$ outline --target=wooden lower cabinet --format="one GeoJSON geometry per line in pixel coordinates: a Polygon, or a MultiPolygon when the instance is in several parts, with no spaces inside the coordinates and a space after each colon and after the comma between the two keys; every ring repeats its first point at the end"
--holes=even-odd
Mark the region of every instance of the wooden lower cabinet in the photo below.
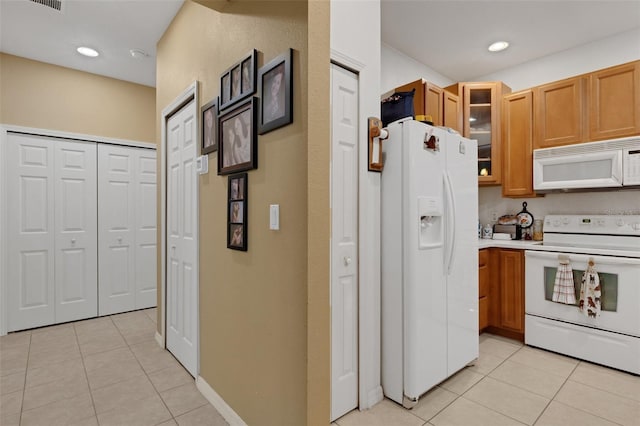
{"type": "Polygon", "coordinates": [[[500,328],[518,333],[524,333],[524,257],[521,250],[508,250],[500,249],[499,260],[500,258],[500,328]]]}
{"type": "Polygon", "coordinates": [[[522,250],[517,250],[494,248],[480,250],[479,256],[479,327],[480,331],[485,331],[524,342],[524,254],[522,250]]]}
{"type": "Polygon", "coordinates": [[[479,330],[482,331],[489,326],[489,295],[490,279],[489,256],[490,249],[479,250],[479,330]]]}

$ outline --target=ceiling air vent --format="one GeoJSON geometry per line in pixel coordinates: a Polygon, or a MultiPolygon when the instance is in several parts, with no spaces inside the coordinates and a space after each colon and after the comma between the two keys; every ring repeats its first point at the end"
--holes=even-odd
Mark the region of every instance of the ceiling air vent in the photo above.
{"type": "Polygon", "coordinates": [[[54,9],[58,11],[61,11],[62,7],[62,0],[29,0],[32,2],[54,9]]]}

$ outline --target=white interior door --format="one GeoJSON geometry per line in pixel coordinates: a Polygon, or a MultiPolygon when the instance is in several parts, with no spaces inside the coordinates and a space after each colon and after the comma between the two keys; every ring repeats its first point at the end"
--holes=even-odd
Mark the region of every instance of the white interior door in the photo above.
{"type": "Polygon", "coordinates": [[[55,147],[55,196],[55,295],[56,301],[55,322],[59,323],[97,316],[98,311],[97,286],[97,174],[96,142],[88,142],[55,140],[51,142],[55,147]]]}
{"type": "Polygon", "coordinates": [[[167,307],[166,346],[193,376],[197,376],[198,358],[198,302],[197,227],[198,220],[197,211],[197,175],[195,169],[195,163],[198,145],[197,140],[197,126],[195,100],[191,102],[169,118],[167,125],[167,211],[166,218],[167,228],[166,232],[167,238],[167,287],[166,291],[167,307]]]}
{"type": "Polygon", "coordinates": [[[156,254],[157,250],[156,217],[156,151],[149,149],[136,149],[136,197],[135,248],[135,309],[151,308],[157,305],[157,283],[156,254]]]}
{"type": "Polygon", "coordinates": [[[331,422],[358,406],[358,214],[358,76],[336,65],[331,65],[332,154],[331,177],[331,226],[332,230],[331,255],[331,333],[332,361],[331,422]]]}
{"type": "Polygon", "coordinates": [[[134,178],[135,150],[125,147],[101,144],[98,148],[98,208],[100,213],[98,229],[99,259],[99,315],[106,315],[135,309],[135,248],[134,244],[135,232],[135,195],[134,178]]]}
{"type": "Polygon", "coordinates": [[[52,324],[55,320],[55,304],[54,269],[55,265],[54,196],[54,142],[43,137],[8,133],[7,153],[7,206],[3,206],[7,211],[8,265],[8,331],[12,331],[52,324]]]}

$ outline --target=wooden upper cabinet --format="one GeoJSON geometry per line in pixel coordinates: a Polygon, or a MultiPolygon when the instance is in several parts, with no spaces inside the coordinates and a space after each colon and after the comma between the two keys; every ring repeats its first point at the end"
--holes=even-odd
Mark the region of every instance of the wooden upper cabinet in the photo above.
{"type": "Polygon", "coordinates": [[[478,180],[480,185],[493,185],[501,183],[501,105],[503,94],[510,93],[511,89],[501,82],[466,82],[448,87],[447,90],[459,95],[462,91],[463,117],[463,136],[478,141],[478,180]]]}
{"type": "Polygon", "coordinates": [[[502,195],[506,197],[521,197],[534,196],[533,185],[533,97],[532,89],[510,94],[503,97],[502,118],[502,151],[503,155],[502,182],[502,195]]]}
{"type": "Polygon", "coordinates": [[[463,125],[462,123],[463,119],[462,104],[458,96],[444,89],[443,94],[443,125],[458,131],[461,135],[463,132],[463,125]]]}
{"type": "Polygon", "coordinates": [[[589,74],[589,93],[588,91],[590,124],[589,131],[589,140],[591,141],[629,136],[640,134],[640,60],[594,72],[589,74]]]}
{"type": "Polygon", "coordinates": [[[425,88],[425,110],[424,115],[431,115],[434,125],[441,126],[443,125],[443,89],[427,81],[424,86],[425,88]]]}
{"type": "Polygon", "coordinates": [[[462,105],[457,95],[441,88],[438,86],[423,79],[422,79],[397,87],[394,91],[399,92],[415,90],[414,99],[414,111],[415,115],[431,115],[434,126],[443,126],[452,128],[462,134],[462,105]]]}
{"type": "Polygon", "coordinates": [[[586,115],[584,105],[586,79],[583,75],[576,77],[536,87],[534,95],[534,109],[535,119],[534,148],[546,148],[556,146],[579,143],[585,141],[583,132],[586,115]]]}
{"type": "Polygon", "coordinates": [[[396,92],[401,92],[410,91],[415,89],[414,98],[414,111],[415,115],[430,115],[433,120],[433,124],[439,126],[443,125],[443,89],[422,79],[400,86],[395,89],[396,92]]]}

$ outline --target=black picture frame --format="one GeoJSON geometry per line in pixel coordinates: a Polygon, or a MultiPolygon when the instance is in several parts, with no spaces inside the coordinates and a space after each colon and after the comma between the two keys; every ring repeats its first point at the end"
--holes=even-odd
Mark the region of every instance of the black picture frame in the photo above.
{"type": "Polygon", "coordinates": [[[220,77],[220,95],[219,110],[222,111],[236,104],[256,92],[256,83],[257,53],[257,49],[252,49],[249,53],[222,73],[220,77]]]}
{"type": "Polygon", "coordinates": [[[248,195],[247,191],[248,187],[248,173],[240,173],[229,176],[228,180],[227,227],[227,248],[242,251],[247,251],[247,243],[248,239],[247,226],[248,211],[247,209],[248,195]]]}
{"type": "Polygon", "coordinates": [[[201,154],[204,155],[218,150],[218,133],[217,128],[218,122],[217,97],[216,97],[201,108],[202,125],[201,144],[201,154]]]}
{"type": "Polygon", "coordinates": [[[288,49],[286,52],[278,56],[262,67],[260,69],[258,74],[259,90],[261,101],[261,106],[259,116],[259,134],[264,134],[293,122],[293,76],[292,71],[293,49],[288,49]]]}
{"type": "Polygon", "coordinates": [[[238,172],[255,169],[258,167],[257,136],[257,130],[256,121],[258,101],[256,97],[253,97],[232,110],[220,115],[218,122],[218,175],[226,175],[238,172]]]}

